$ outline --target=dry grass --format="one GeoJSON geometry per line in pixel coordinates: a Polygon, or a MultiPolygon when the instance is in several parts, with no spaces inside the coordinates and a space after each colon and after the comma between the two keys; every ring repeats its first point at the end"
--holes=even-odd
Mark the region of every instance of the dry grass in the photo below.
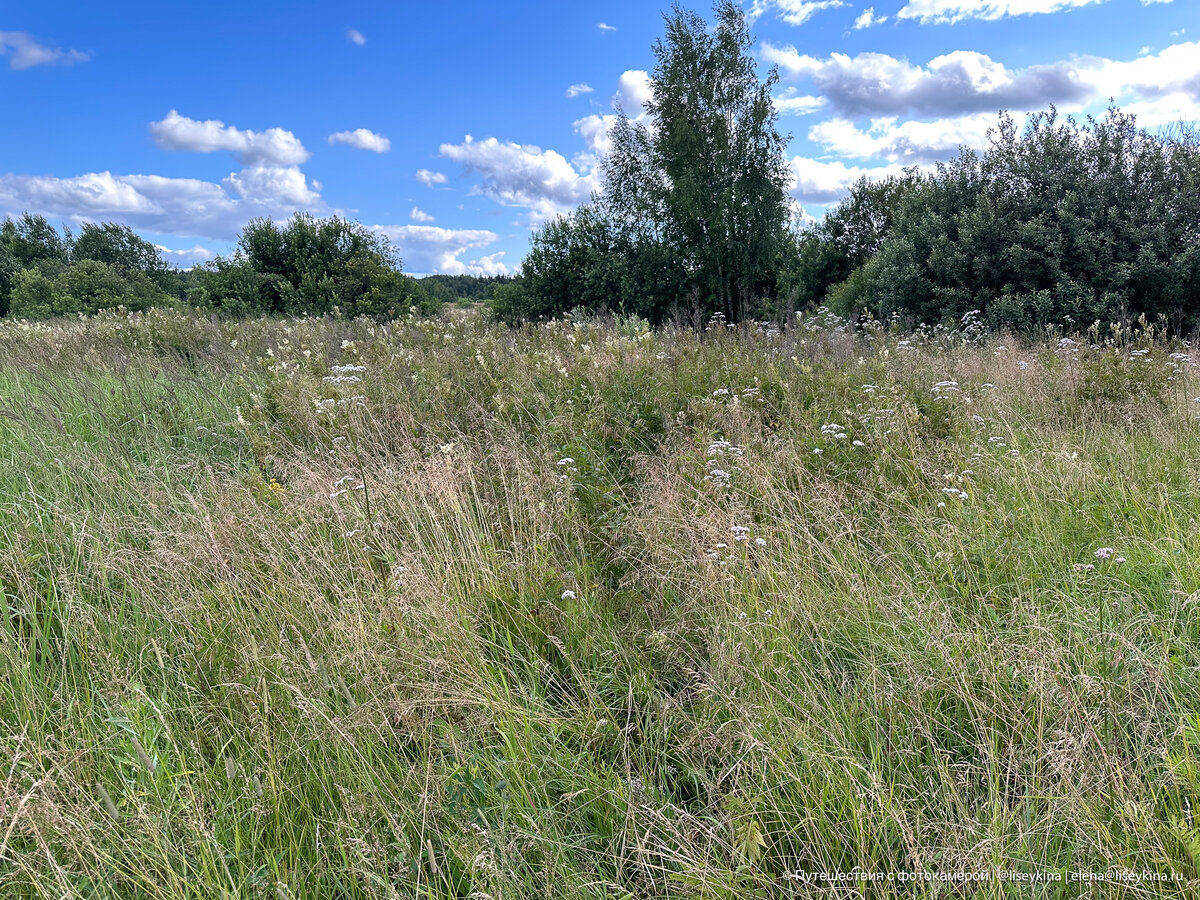
{"type": "Polygon", "coordinates": [[[867,896],[1190,896],[1199,885],[1200,531],[1200,379],[1186,350],[1142,335],[1100,345],[849,329],[828,317],[728,332],[647,334],[635,322],[558,324],[510,332],[472,317],[379,324],[317,320],[224,323],[158,311],[55,325],[0,324],[0,897],[741,897],[820,893],[817,871],[1058,874],[1148,870],[1177,880],[1089,884],[853,882],[843,890],[867,896]]]}

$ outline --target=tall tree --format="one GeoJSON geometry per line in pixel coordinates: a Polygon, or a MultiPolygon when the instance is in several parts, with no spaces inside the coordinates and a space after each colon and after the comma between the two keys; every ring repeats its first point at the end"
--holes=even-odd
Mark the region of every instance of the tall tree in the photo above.
{"type": "Polygon", "coordinates": [[[142,238],[127,226],[111,222],[103,223],[85,223],[71,250],[72,262],[91,260],[106,264],[122,276],[128,277],[137,273],[147,276],[164,289],[171,285],[170,267],[164,262],[156,246],[142,238]]]}
{"type": "Polygon", "coordinates": [[[666,17],[666,33],[653,47],[657,60],[646,110],[651,123],[635,122],[620,110],[605,168],[606,190],[601,205],[631,230],[647,231],[672,247],[688,272],[693,292],[705,306],[735,320],[752,311],[756,299],[773,288],[777,259],[788,233],[786,137],[779,132],[770,92],[779,77],[774,67],[759,81],[744,12],[730,0],[721,0],[715,8],[716,24],[711,30],[701,16],[675,5],[666,17]]]}

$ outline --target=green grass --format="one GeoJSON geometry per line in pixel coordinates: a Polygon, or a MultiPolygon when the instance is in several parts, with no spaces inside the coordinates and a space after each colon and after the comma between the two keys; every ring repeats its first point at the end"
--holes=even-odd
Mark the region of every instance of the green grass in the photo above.
{"type": "Polygon", "coordinates": [[[821,894],[800,873],[1013,871],[1037,876],[1130,869],[1179,879],[1120,883],[853,883],[854,897],[1193,897],[1200,881],[1200,436],[1200,374],[1182,349],[1145,339],[1101,347],[850,329],[825,319],[707,333],[642,333],[635,323],[573,323],[507,331],[471,315],[379,325],[329,320],[215,322],[169,311],[48,325],[0,323],[0,896],[105,898],[766,897],[821,894]]]}

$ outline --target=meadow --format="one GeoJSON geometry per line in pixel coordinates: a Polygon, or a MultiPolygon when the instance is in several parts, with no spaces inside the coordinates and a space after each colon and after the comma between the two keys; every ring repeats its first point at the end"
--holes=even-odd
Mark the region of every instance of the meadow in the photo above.
{"type": "Polygon", "coordinates": [[[510,330],[471,312],[402,320],[254,319],[232,322],[154,309],[45,323],[0,322],[0,893],[2,898],[731,898],[829,895],[819,873],[865,873],[839,885],[843,897],[1188,897],[1200,887],[1200,353],[1142,327],[1024,340],[965,326],[905,333],[892,322],[855,327],[824,313],[781,324],[652,331],[638,319],[569,321],[510,330]]]}

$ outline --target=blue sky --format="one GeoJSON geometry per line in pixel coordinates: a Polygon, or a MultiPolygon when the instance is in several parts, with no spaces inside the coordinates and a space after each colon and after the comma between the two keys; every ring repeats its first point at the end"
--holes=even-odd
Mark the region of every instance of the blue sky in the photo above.
{"type": "MultiPolygon", "coordinates": [[[[120,221],[162,246],[167,259],[185,266],[229,252],[242,225],[256,214],[284,218],[297,209],[346,215],[391,237],[410,272],[491,274],[516,270],[537,224],[589,198],[616,97],[630,115],[640,114],[666,3],[463,2],[423,3],[211,2],[202,3],[11,3],[0,6],[0,213],[38,212],[57,222],[120,221]]],[[[982,147],[999,108],[1019,114],[1054,104],[1067,113],[1101,112],[1111,96],[1148,126],[1200,119],[1200,0],[744,0],[761,69],[778,65],[780,125],[793,136],[789,149],[797,214],[820,215],[860,175],[876,176],[950,157],[959,143],[982,147]]]]}

